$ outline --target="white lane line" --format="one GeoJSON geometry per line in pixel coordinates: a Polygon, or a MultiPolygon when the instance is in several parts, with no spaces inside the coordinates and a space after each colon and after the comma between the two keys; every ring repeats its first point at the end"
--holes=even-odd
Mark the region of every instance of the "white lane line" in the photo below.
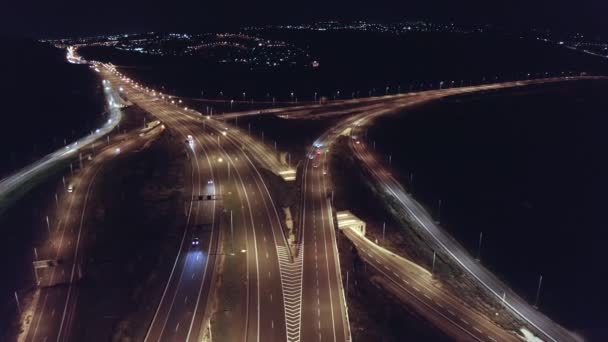
{"type": "Polygon", "coordinates": [[[481,334],[483,332],[481,330],[476,327],[473,327],[474,330],[481,334]]]}
{"type": "Polygon", "coordinates": [[[468,325],[470,325],[470,323],[464,319],[462,318],[459,319],[464,323],[468,325]]]}

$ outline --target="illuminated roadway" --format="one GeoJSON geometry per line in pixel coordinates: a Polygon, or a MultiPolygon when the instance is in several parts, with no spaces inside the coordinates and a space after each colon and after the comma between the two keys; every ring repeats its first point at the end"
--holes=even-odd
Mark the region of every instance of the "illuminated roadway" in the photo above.
{"type": "Polygon", "coordinates": [[[322,159],[322,162],[305,159],[302,178],[302,224],[301,229],[304,264],[303,285],[302,328],[301,341],[351,341],[351,336],[339,261],[334,224],[333,215],[327,190],[326,177],[325,153],[315,154],[315,159],[322,159]]]}
{"type": "MultiPolygon", "coordinates": [[[[252,217],[251,202],[264,204],[266,225],[254,217],[247,241],[248,271],[247,308],[245,320],[245,340],[265,340],[263,334],[269,332],[275,339],[285,335],[285,313],[289,309],[287,304],[283,312],[275,302],[282,303],[281,289],[285,293],[288,275],[280,259],[284,257],[285,243],[273,202],[255,165],[243,150],[242,132],[234,131],[234,138],[230,130],[224,138],[225,126],[214,120],[209,120],[206,126],[200,113],[180,107],[169,97],[162,101],[157,94],[123,78],[124,86],[131,86],[130,91],[138,93],[136,98],[132,92],[128,98],[170,125],[170,121],[185,123],[194,132],[198,126],[198,136],[204,136],[205,129],[212,129],[223,143],[219,143],[222,153],[231,164],[238,158],[249,163],[232,164],[244,190],[249,184],[242,175],[253,177],[250,181],[257,184],[258,193],[263,198],[251,201],[255,191],[246,197],[252,217]],[[266,250],[266,261],[260,251],[262,244],[266,250]],[[263,289],[271,289],[267,295],[264,301],[263,289]],[[283,284],[273,290],[273,284],[283,284]],[[275,240],[268,244],[270,235],[275,240]],[[279,335],[273,335],[274,331],[280,331],[279,335]],[[267,304],[270,310],[262,309],[267,304]],[[265,280],[265,269],[268,273],[265,280]],[[270,317],[264,317],[267,312],[270,317]]],[[[323,199],[323,182],[317,179],[321,171],[309,171],[311,163],[307,162],[304,178],[305,186],[305,203],[310,204],[304,216],[312,222],[312,228],[306,223],[303,229],[303,249],[304,266],[301,290],[301,335],[303,340],[317,339],[343,340],[349,331],[340,321],[347,322],[346,313],[340,313],[340,300],[341,282],[339,278],[339,267],[336,263],[337,252],[324,254],[329,250],[335,250],[335,238],[330,235],[328,204],[323,199]],[[319,256],[325,254],[325,259],[325,265],[320,267],[319,256]],[[308,186],[308,173],[312,175],[308,186]],[[312,250],[316,239],[318,245],[312,250]],[[315,316],[315,302],[317,311],[315,316]]],[[[466,270],[484,287],[502,301],[503,293],[507,295],[503,304],[546,337],[552,340],[571,340],[572,336],[565,330],[528,305],[471,258],[461,246],[457,244],[433,223],[426,212],[409,197],[387,172],[383,172],[362,153],[363,143],[352,148],[371,170],[377,180],[400,201],[403,207],[449,256],[466,270]]],[[[362,99],[348,101],[369,105],[368,110],[349,116],[319,139],[316,143],[323,145],[346,129],[355,129],[374,117],[396,112],[406,107],[451,95],[520,86],[593,77],[566,77],[513,82],[437,90],[408,94],[383,96],[384,104],[362,99]]],[[[317,109],[317,105],[312,110],[298,108],[298,114],[289,117],[313,117],[349,114],[350,110],[341,109],[332,114],[317,109]]],[[[213,138],[207,133],[208,146],[214,144],[213,138]]],[[[261,153],[251,150],[253,156],[261,153]]],[[[254,111],[245,115],[256,115],[254,111]]],[[[492,336],[488,334],[487,339],[492,340],[492,336]]],[[[248,216],[246,211],[240,216],[248,216]]],[[[121,80],[115,77],[114,82],[121,80]]]]}
{"type": "Polygon", "coordinates": [[[61,162],[68,160],[77,156],[79,151],[86,147],[105,135],[109,133],[117,126],[121,119],[121,112],[119,108],[121,101],[110,84],[104,83],[104,92],[106,99],[110,116],[107,122],[101,127],[90,134],[77,140],[62,148],[45,156],[39,160],[0,180],[0,212],[4,208],[11,199],[11,194],[20,187],[38,177],[42,176],[50,169],[61,162]]]}
{"type": "MultiPolygon", "coordinates": [[[[178,106],[157,96],[121,76],[108,67],[102,72],[113,82],[120,83],[129,99],[180,133],[183,141],[191,134],[194,142],[193,155],[204,152],[216,175],[215,181],[219,183],[218,196],[227,200],[229,196],[238,196],[239,207],[223,208],[232,211],[236,245],[243,240],[244,246],[240,245],[235,254],[242,253],[246,255],[247,272],[246,287],[241,293],[239,300],[246,312],[233,320],[235,340],[252,341],[286,341],[285,309],[283,298],[283,280],[287,275],[281,272],[281,265],[290,259],[278,214],[268,189],[257,166],[243,148],[243,144],[238,131],[225,130],[221,123],[203,118],[199,113],[178,106]],[[222,175],[223,179],[218,180],[218,174],[222,175]]],[[[187,283],[199,284],[201,280],[186,278],[182,281],[174,280],[176,273],[186,273],[180,265],[185,264],[178,255],[175,270],[170,278],[168,285],[148,334],[147,341],[181,340],[198,340],[202,334],[198,333],[208,326],[211,312],[209,307],[210,285],[197,288],[187,283]],[[196,319],[191,317],[190,310],[179,304],[179,308],[173,308],[174,304],[165,304],[168,297],[174,303],[183,303],[186,297],[200,300],[196,319]],[[185,324],[179,319],[187,316],[193,331],[200,335],[176,335],[185,324]],[[168,324],[158,323],[169,320],[174,323],[168,324]]],[[[200,265],[199,271],[206,271],[210,280],[214,261],[210,260],[208,265],[200,265]]],[[[222,223],[221,234],[230,234],[230,225],[222,223]]],[[[218,251],[216,242],[208,254],[213,259],[218,251]]],[[[225,255],[226,259],[237,255],[225,255]]]]}
{"type": "MultiPolygon", "coordinates": [[[[471,257],[461,245],[456,242],[435,223],[430,216],[404,189],[358,137],[362,132],[363,126],[371,123],[376,116],[396,113],[409,106],[438,99],[446,96],[483,90],[507,88],[532,84],[537,84],[585,79],[605,79],[601,77],[569,77],[567,78],[555,78],[485,85],[476,87],[455,88],[402,95],[398,96],[400,100],[388,102],[385,109],[362,113],[347,117],[325,133],[314,143],[318,146],[329,146],[339,134],[352,136],[350,143],[351,147],[358,159],[360,159],[378,184],[382,185],[386,192],[395,197],[402,207],[404,213],[411,217],[417,227],[426,233],[437,244],[438,250],[443,252],[470,275],[474,280],[491,294],[515,316],[531,326],[540,337],[553,341],[575,341],[574,335],[535,309],[471,257]]],[[[492,340],[492,335],[485,334],[487,339],[492,340]]],[[[402,285],[396,278],[392,277],[396,283],[402,285]]],[[[391,265],[385,259],[383,265],[391,265]]],[[[317,113],[311,113],[310,116],[317,117],[317,113]]]]}
{"type": "Polygon", "coordinates": [[[24,336],[26,342],[68,341],[70,339],[71,327],[78,297],[78,289],[77,282],[86,270],[81,268],[84,252],[81,242],[87,232],[87,207],[93,185],[99,172],[114,158],[120,154],[133,152],[143,147],[162,132],[162,126],[158,126],[139,137],[139,131],[116,136],[117,143],[112,141],[110,145],[100,148],[91,161],[83,160],[85,166],[68,180],[73,187],[73,192],[62,195],[57,203],[57,213],[58,220],[49,227],[50,236],[48,242],[37,248],[37,254],[38,260],[59,260],[57,265],[46,268],[36,270],[39,283],[39,289],[38,300],[34,306],[32,320],[24,336]]]}

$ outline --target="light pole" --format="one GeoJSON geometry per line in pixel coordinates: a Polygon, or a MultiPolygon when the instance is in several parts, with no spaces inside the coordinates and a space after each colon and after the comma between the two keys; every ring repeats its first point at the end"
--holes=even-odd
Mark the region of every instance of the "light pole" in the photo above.
{"type": "Polygon", "coordinates": [[[540,293],[541,289],[542,281],[543,278],[541,274],[539,280],[539,281],[537,289],[536,297],[535,299],[534,308],[538,309],[540,293]]]}
{"type": "Polygon", "coordinates": [[[233,225],[233,213],[231,208],[230,213],[230,218],[231,236],[231,254],[234,254],[234,242],[233,225]]]}
{"type": "Polygon", "coordinates": [[[20,315],[22,312],[21,307],[18,296],[17,291],[16,292],[15,290],[14,295],[16,302],[19,313],[20,315]]]}
{"type": "Polygon", "coordinates": [[[382,244],[384,244],[385,240],[385,232],[386,224],[387,223],[383,222],[382,238],[382,244]]]}
{"type": "Polygon", "coordinates": [[[432,268],[431,273],[433,277],[435,274],[435,267],[436,253],[437,252],[433,251],[432,268]]]}

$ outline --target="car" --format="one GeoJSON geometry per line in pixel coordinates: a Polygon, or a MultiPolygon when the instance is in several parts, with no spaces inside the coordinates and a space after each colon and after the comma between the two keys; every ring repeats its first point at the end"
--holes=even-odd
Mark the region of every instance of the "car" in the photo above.
{"type": "Polygon", "coordinates": [[[70,184],[69,186],[68,184],[67,191],[68,193],[72,193],[73,192],[73,188],[74,188],[72,184],[70,184]]]}
{"type": "Polygon", "coordinates": [[[198,246],[200,243],[200,239],[198,237],[194,237],[192,240],[192,245],[194,246],[198,246]]]}
{"type": "Polygon", "coordinates": [[[214,184],[214,181],[213,180],[209,180],[208,179],[207,184],[214,184]]]}

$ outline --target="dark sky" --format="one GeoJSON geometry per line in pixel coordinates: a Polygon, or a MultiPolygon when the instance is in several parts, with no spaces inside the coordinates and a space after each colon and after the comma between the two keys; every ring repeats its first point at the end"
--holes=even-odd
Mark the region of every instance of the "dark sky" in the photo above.
{"type": "Polygon", "coordinates": [[[245,24],[304,22],[331,19],[364,19],[382,21],[393,21],[407,19],[427,19],[444,22],[467,23],[483,23],[529,27],[547,27],[596,32],[605,36],[608,32],[608,22],[604,19],[608,11],[608,0],[515,0],[503,1],[481,0],[431,0],[419,1],[395,0],[339,1],[317,0],[226,0],[202,1],[114,0],[95,1],[55,0],[6,0],[0,8],[0,32],[39,37],[53,37],[69,35],[82,35],[112,32],[168,31],[201,30],[220,27],[232,27],[245,24]]]}

